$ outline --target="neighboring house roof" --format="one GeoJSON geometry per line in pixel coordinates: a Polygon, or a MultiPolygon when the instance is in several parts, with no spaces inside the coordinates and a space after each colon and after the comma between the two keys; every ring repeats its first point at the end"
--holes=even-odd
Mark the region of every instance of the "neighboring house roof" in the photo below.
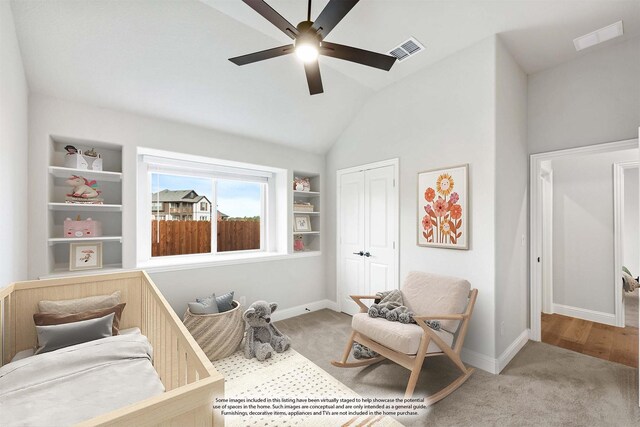
{"type": "Polygon", "coordinates": [[[157,193],[152,193],[152,202],[173,202],[192,203],[196,203],[204,199],[210,203],[206,196],[200,196],[193,190],[169,190],[165,189],[157,193]]]}
{"type": "Polygon", "coordinates": [[[218,210],[217,213],[219,217],[223,218],[227,218],[230,216],[218,210]]]}

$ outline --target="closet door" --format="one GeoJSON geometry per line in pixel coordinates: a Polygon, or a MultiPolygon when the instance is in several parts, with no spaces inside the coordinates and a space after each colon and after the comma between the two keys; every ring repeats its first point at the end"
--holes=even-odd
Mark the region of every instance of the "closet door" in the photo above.
{"type": "Polygon", "coordinates": [[[363,250],[364,252],[364,175],[362,171],[358,171],[341,175],[339,185],[339,228],[338,233],[340,252],[338,263],[338,292],[339,304],[343,312],[353,315],[359,311],[358,307],[349,296],[354,295],[364,295],[368,292],[365,288],[365,272],[363,250]]]}
{"type": "Polygon", "coordinates": [[[397,288],[396,253],[396,229],[398,222],[394,179],[395,175],[394,166],[387,166],[364,171],[364,198],[365,202],[364,213],[364,272],[365,294],[373,295],[377,292],[385,291],[397,288]]]}
{"type": "Polygon", "coordinates": [[[390,165],[349,170],[338,175],[338,257],[337,261],[338,279],[338,299],[341,311],[352,315],[360,311],[349,295],[372,295],[379,292],[398,288],[397,256],[398,216],[398,196],[395,179],[397,165],[390,165]]]}

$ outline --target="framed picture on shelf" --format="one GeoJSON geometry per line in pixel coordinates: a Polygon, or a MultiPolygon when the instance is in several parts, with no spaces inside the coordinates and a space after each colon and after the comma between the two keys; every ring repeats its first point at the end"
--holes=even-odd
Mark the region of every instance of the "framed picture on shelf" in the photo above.
{"type": "Polygon", "coordinates": [[[422,172],[418,174],[417,233],[417,245],[424,246],[457,249],[468,249],[469,238],[468,233],[468,224],[470,216],[468,201],[468,164],[422,172]]]}
{"type": "Polygon", "coordinates": [[[102,268],[102,242],[93,242],[91,243],[70,243],[69,271],[96,269],[102,268]]]}
{"type": "Polygon", "coordinates": [[[294,218],[294,231],[297,232],[303,232],[312,231],[311,229],[310,216],[308,215],[295,215],[294,218]]]}

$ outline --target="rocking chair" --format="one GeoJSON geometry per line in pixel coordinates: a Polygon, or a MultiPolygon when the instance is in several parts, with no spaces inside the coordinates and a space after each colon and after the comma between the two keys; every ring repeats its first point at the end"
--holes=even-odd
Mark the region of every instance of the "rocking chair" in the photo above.
{"type": "Polygon", "coordinates": [[[469,282],[462,279],[412,271],[407,277],[401,291],[405,305],[414,313],[413,318],[417,324],[405,324],[368,316],[368,307],[361,301],[365,299],[375,299],[375,296],[364,296],[352,295],[351,297],[360,308],[360,313],[355,314],[352,319],[352,332],[344,351],[341,361],[331,361],[333,365],[339,367],[359,367],[371,365],[387,358],[411,371],[404,398],[412,397],[425,358],[446,355],[461,371],[462,375],[437,393],[425,399],[425,403],[432,404],[449,395],[464,383],[475,370],[463,364],[460,355],[477,295],[477,289],[471,290],[469,282]],[[348,362],[354,341],[359,343],[378,353],[378,357],[352,362],[348,362]],[[436,320],[440,323],[440,330],[432,329],[426,322],[436,320]]]}

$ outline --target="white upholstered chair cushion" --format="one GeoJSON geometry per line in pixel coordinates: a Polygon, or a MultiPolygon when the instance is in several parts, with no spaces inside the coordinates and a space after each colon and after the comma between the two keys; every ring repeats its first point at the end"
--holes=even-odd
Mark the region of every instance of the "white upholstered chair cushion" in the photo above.
{"type": "MultiPolygon", "coordinates": [[[[353,316],[352,321],[352,329],[381,344],[395,351],[410,355],[415,355],[418,351],[423,333],[423,329],[416,324],[405,324],[393,321],[389,321],[383,318],[372,318],[366,313],[358,313],[353,316]]],[[[434,331],[442,340],[450,346],[453,341],[453,335],[443,330],[438,331],[434,331]]],[[[442,350],[431,340],[426,353],[432,353],[439,352],[442,350]]]]}
{"type": "MultiPolygon", "coordinates": [[[[470,283],[464,279],[421,272],[409,272],[401,290],[404,303],[415,315],[423,315],[462,314],[467,306],[470,289],[470,283]]],[[[441,328],[451,333],[455,333],[460,322],[456,320],[440,320],[441,328]]]]}

